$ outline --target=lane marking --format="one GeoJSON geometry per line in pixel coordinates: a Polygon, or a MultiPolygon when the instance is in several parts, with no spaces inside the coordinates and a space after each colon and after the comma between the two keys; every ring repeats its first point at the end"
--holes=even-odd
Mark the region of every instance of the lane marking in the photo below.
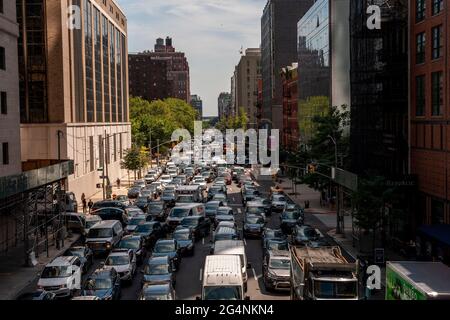
{"type": "Polygon", "coordinates": [[[247,243],[245,237],[243,240],[245,246],[247,246],[247,243]]]}
{"type": "Polygon", "coordinates": [[[257,283],[258,279],[256,275],[255,269],[252,267],[253,277],[254,275],[254,279],[257,283]]]}
{"type": "Polygon", "coordinates": [[[201,282],[202,280],[202,276],[203,270],[204,269],[200,268],[200,275],[199,278],[201,282]]]}
{"type": "Polygon", "coordinates": [[[202,241],[202,245],[206,244],[205,243],[205,238],[203,236],[202,241]]]}

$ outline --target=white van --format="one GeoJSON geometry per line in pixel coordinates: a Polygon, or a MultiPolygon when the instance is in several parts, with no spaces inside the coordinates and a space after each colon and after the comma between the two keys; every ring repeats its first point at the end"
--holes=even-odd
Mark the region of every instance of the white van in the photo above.
{"type": "Polygon", "coordinates": [[[243,240],[219,240],[215,242],[213,252],[214,255],[235,255],[239,256],[243,279],[245,286],[245,291],[247,291],[247,283],[248,277],[247,272],[247,268],[250,268],[250,266],[247,262],[247,259],[245,251],[245,246],[243,240]]]}
{"type": "Polygon", "coordinates": [[[248,300],[244,293],[244,283],[241,268],[241,261],[238,255],[213,255],[206,257],[202,281],[202,300],[248,300]]]}
{"type": "Polygon", "coordinates": [[[81,262],[79,258],[74,256],[63,256],[55,258],[51,263],[47,264],[42,272],[37,285],[39,290],[43,290],[49,292],[54,293],[56,297],[73,297],[74,292],[81,289],[81,279],[82,273],[81,262]]]}
{"type": "Polygon", "coordinates": [[[117,220],[104,220],[95,224],[89,231],[86,237],[86,244],[95,254],[106,253],[110,251],[121,239],[124,233],[121,222],[117,220]]]}

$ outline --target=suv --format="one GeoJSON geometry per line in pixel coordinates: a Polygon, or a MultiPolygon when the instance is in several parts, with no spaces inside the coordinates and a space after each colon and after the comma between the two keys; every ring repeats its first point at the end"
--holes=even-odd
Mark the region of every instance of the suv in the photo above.
{"type": "Polygon", "coordinates": [[[121,223],[118,221],[111,220],[107,221],[101,221],[96,224],[90,229],[88,234],[86,238],[86,244],[95,254],[109,252],[121,239],[123,235],[123,231],[121,223]]]}
{"type": "Polygon", "coordinates": [[[72,297],[76,290],[81,290],[81,283],[82,271],[81,262],[79,258],[75,256],[62,256],[58,257],[48,264],[47,264],[42,272],[37,285],[39,290],[44,290],[48,292],[54,293],[56,297],[72,297]]]}
{"type": "Polygon", "coordinates": [[[266,290],[290,290],[290,259],[289,252],[283,251],[271,250],[269,254],[265,256],[263,263],[263,279],[266,290]]]}

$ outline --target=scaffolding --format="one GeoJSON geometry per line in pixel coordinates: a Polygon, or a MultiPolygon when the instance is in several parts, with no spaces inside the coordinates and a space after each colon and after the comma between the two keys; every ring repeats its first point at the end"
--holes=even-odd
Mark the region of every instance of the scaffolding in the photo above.
{"type": "Polygon", "coordinates": [[[64,245],[65,227],[64,214],[66,210],[66,181],[68,176],[73,173],[73,161],[66,161],[54,165],[25,172],[19,175],[2,177],[0,179],[0,255],[7,256],[13,252],[22,251],[26,266],[31,266],[34,259],[45,253],[49,256],[49,247],[54,244],[57,248],[64,245]]]}

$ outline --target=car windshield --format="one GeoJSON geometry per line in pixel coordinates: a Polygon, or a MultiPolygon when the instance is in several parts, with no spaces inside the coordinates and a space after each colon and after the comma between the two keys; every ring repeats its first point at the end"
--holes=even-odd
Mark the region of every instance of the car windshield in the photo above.
{"type": "Polygon", "coordinates": [[[118,247],[124,249],[139,249],[140,245],[140,241],[137,239],[122,239],[119,243],[118,247]]]}
{"type": "Polygon", "coordinates": [[[242,299],[240,287],[238,286],[218,286],[210,287],[206,286],[208,287],[204,287],[204,300],[240,300],[242,299]]]}
{"type": "Polygon", "coordinates": [[[174,239],[179,241],[182,240],[189,240],[190,238],[190,233],[188,232],[175,232],[173,235],[173,237],[174,239]]]}
{"type": "Polygon", "coordinates": [[[188,219],[186,218],[182,220],[181,223],[182,226],[196,226],[198,224],[198,220],[196,219],[188,219]]]}
{"type": "Polygon", "coordinates": [[[256,207],[248,207],[247,209],[247,213],[252,214],[259,214],[263,212],[264,212],[264,208],[256,207]]]}
{"type": "Polygon", "coordinates": [[[188,216],[189,213],[189,209],[183,208],[175,208],[171,210],[170,216],[173,217],[177,218],[184,217],[188,216]]]}
{"type": "Polygon", "coordinates": [[[162,253],[173,252],[177,249],[175,249],[175,244],[171,242],[172,243],[157,243],[154,249],[154,252],[158,253],[162,253]]]}
{"type": "Polygon", "coordinates": [[[144,300],[150,300],[159,301],[172,300],[171,296],[169,294],[165,295],[156,294],[144,293],[144,300]]]}
{"type": "Polygon", "coordinates": [[[105,263],[105,265],[111,266],[118,265],[126,265],[130,263],[128,255],[113,255],[108,257],[105,263]]]}
{"type": "Polygon", "coordinates": [[[71,256],[83,257],[84,255],[85,249],[83,248],[70,248],[66,253],[66,255],[71,256]]]}
{"type": "Polygon", "coordinates": [[[129,221],[128,225],[138,225],[145,222],[146,219],[144,218],[139,217],[141,218],[133,218],[129,221]]]}
{"type": "Polygon", "coordinates": [[[264,222],[264,220],[260,217],[247,217],[246,219],[246,223],[251,224],[263,224],[264,222]]]}
{"type": "Polygon", "coordinates": [[[100,220],[97,221],[95,220],[91,221],[86,221],[85,228],[89,229],[94,226],[94,225],[100,221],[100,220]]]}
{"type": "Polygon", "coordinates": [[[219,206],[219,204],[218,203],[215,203],[211,204],[206,204],[205,209],[208,210],[216,210],[219,206]]]}
{"type": "Polygon", "coordinates": [[[269,265],[270,268],[277,269],[290,269],[290,260],[288,259],[271,259],[269,265]]]}
{"type": "Polygon", "coordinates": [[[159,212],[163,210],[163,205],[161,204],[150,204],[148,210],[151,212],[159,212]]]}
{"type": "Polygon", "coordinates": [[[300,212],[298,211],[289,211],[285,212],[283,216],[284,216],[285,219],[291,219],[296,220],[300,218],[300,212]]]}
{"type": "Polygon", "coordinates": [[[111,279],[107,278],[94,278],[96,279],[91,279],[87,281],[86,285],[86,289],[89,290],[103,290],[108,289],[112,287],[112,283],[111,279]]]}
{"type": "Polygon", "coordinates": [[[220,215],[231,215],[233,214],[231,210],[227,208],[226,209],[222,208],[220,208],[217,210],[217,214],[220,215]]]}
{"type": "Polygon", "coordinates": [[[161,275],[168,274],[169,272],[169,265],[165,264],[149,264],[147,265],[146,266],[144,272],[147,275],[161,275]]]}
{"type": "Polygon", "coordinates": [[[266,237],[269,238],[283,238],[284,236],[283,232],[280,230],[271,230],[267,232],[266,237]]]}
{"type": "Polygon", "coordinates": [[[303,228],[302,230],[301,228],[299,234],[304,236],[308,238],[313,238],[318,236],[318,235],[315,229],[311,228],[303,228]]]}
{"type": "Polygon", "coordinates": [[[144,202],[144,203],[148,202],[148,197],[139,197],[137,200],[137,202],[144,202]]]}
{"type": "Polygon", "coordinates": [[[354,298],[356,297],[357,289],[357,281],[343,281],[335,282],[314,280],[314,293],[315,297],[325,299],[354,298]]]}
{"type": "Polygon", "coordinates": [[[142,225],[138,225],[136,229],[136,232],[141,233],[151,232],[153,229],[153,224],[140,224],[142,225]]]}
{"type": "Polygon", "coordinates": [[[93,229],[90,229],[88,234],[88,238],[108,238],[112,237],[113,232],[111,228],[97,228],[93,229]]]}
{"type": "Polygon", "coordinates": [[[169,192],[163,192],[163,196],[166,197],[174,197],[175,195],[175,193],[171,191],[167,191],[169,192]]]}
{"type": "Polygon", "coordinates": [[[178,196],[177,202],[185,203],[189,203],[194,202],[194,200],[193,196],[178,196]]]}
{"type": "Polygon", "coordinates": [[[41,278],[65,278],[71,276],[68,266],[48,266],[50,267],[45,267],[42,273],[41,278]]]}
{"type": "Polygon", "coordinates": [[[286,200],[287,199],[283,196],[274,196],[273,201],[285,202],[286,200]]]}
{"type": "Polygon", "coordinates": [[[223,201],[221,200],[226,200],[226,196],[223,194],[219,193],[214,195],[214,200],[218,200],[223,201]]]}
{"type": "Polygon", "coordinates": [[[286,242],[278,242],[270,241],[268,245],[268,250],[280,250],[284,251],[288,250],[288,246],[286,242]]]}

